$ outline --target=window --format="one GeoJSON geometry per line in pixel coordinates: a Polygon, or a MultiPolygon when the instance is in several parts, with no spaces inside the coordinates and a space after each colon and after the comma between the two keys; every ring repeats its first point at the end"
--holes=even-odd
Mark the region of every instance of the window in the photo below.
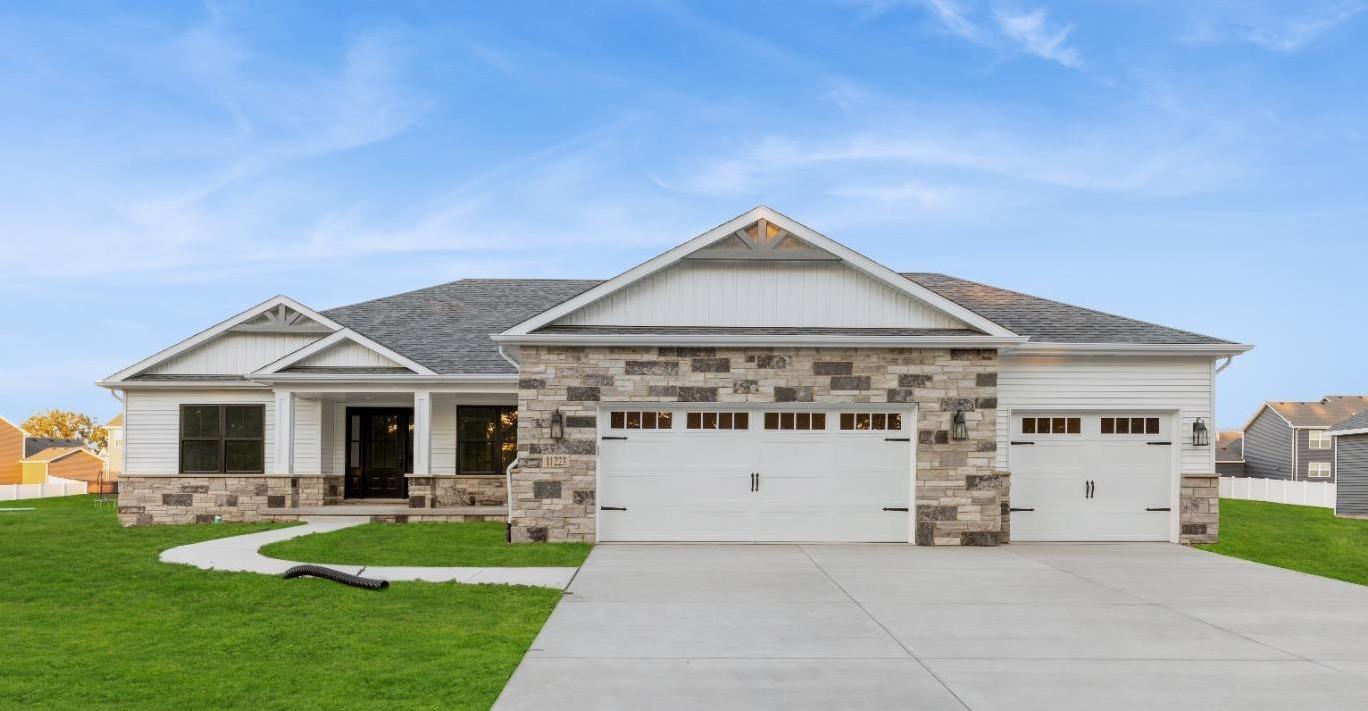
{"type": "Polygon", "coordinates": [[[1101,434],[1133,435],[1150,434],[1159,434],[1160,430],[1159,417],[1103,417],[1100,424],[1101,434]]]}
{"type": "Polygon", "coordinates": [[[1026,434],[1081,434],[1081,418],[1075,417],[1025,417],[1021,423],[1021,433],[1026,434]]]}
{"type": "Polygon", "coordinates": [[[668,411],[611,411],[610,416],[610,428],[615,429],[643,429],[647,430],[664,429],[672,429],[672,413],[668,411]]]}
{"type": "Polygon", "coordinates": [[[840,413],[840,430],[902,430],[902,418],[900,413],[840,413]]]}
{"type": "Polygon", "coordinates": [[[457,406],[457,471],[463,474],[502,474],[517,455],[517,435],[518,413],[516,408],[457,406]]]}
{"type": "Polygon", "coordinates": [[[264,405],[182,405],[180,413],[180,473],[262,473],[264,469],[264,405]]]}
{"type": "Polygon", "coordinates": [[[743,412],[688,412],[686,418],[686,428],[692,430],[745,430],[749,428],[749,413],[743,412]]]}
{"type": "Polygon", "coordinates": [[[826,430],[826,413],[816,412],[766,412],[764,416],[764,429],[769,430],[826,430]]]}
{"type": "Polygon", "coordinates": [[[1329,478],[1331,475],[1331,462],[1309,462],[1307,474],[1308,478],[1329,478]]]}
{"type": "Polygon", "coordinates": [[[1308,430],[1308,448],[1314,450],[1327,450],[1331,448],[1331,438],[1327,430],[1308,430]]]}

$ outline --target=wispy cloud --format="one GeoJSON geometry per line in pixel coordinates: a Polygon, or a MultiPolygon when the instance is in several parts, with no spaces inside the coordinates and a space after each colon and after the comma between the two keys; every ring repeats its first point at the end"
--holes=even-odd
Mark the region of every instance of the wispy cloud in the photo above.
{"type": "Polygon", "coordinates": [[[1078,51],[1066,44],[1069,34],[1074,30],[1074,25],[1051,25],[1044,7],[1029,11],[1019,11],[999,10],[994,13],[994,17],[1002,33],[1028,54],[1056,62],[1066,67],[1077,68],[1082,66],[1082,60],[1078,51]]]}
{"type": "Polygon", "coordinates": [[[1333,0],[1294,6],[1294,10],[1283,6],[1271,8],[1258,4],[1244,3],[1199,17],[1194,30],[1188,33],[1185,39],[1196,44],[1213,44],[1232,41],[1249,43],[1275,52],[1292,53],[1302,49],[1334,30],[1347,24],[1368,9],[1368,0],[1333,0]]]}
{"type": "Polygon", "coordinates": [[[921,0],[921,4],[937,19],[944,28],[954,34],[974,42],[982,43],[986,40],[984,34],[978,26],[967,18],[963,9],[952,0],[921,0]]]}

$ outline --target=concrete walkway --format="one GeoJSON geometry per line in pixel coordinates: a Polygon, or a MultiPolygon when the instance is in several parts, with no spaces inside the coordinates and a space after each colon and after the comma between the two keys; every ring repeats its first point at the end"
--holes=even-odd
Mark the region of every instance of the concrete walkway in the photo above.
{"type": "Polygon", "coordinates": [[[1183,709],[1245,711],[1300,709],[1359,711],[1368,708],[1368,588],[1166,544],[1016,544],[995,548],[942,549],[897,545],[608,545],[596,546],[496,704],[496,711],[658,709],[875,709],[1064,711],[1183,709]]]}
{"type": "MultiPolygon", "coordinates": [[[[279,575],[291,567],[304,563],[270,558],[260,554],[259,549],[268,544],[311,534],[335,531],[365,523],[362,517],[302,517],[304,525],[195,543],[166,550],[159,557],[163,562],[195,566],[202,569],[279,575]]],[[[318,563],[348,573],[390,581],[455,582],[471,584],[498,584],[523,585],[565,589],[578,569],[573,567],[399,567],[365,566],[318,563]]]]}

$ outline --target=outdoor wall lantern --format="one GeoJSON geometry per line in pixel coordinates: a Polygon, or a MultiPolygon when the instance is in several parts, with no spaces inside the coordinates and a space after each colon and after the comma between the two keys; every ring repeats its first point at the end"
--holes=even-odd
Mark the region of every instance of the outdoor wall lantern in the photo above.
{"type": "Polygon", "coordinates": [[[550,438],[554,441],[559,441],[563,439],[564,435],[564,419],[561,411],[558,409],[551,415],[549,428],[550,430],[550,438]]]}
{"type": "Polygon", "coordinates": [[[962,410],[956,410],[952,418],[951,438],[960,442],[968,439],[968,434],[966,420],[962,410]]]}
{"type": "Polygon", "coordinates": [[[1207,427],[1202,418],[1198,418],[1193,425],[1193,446],[1209,446],[1209,433],[1207,427]]]}

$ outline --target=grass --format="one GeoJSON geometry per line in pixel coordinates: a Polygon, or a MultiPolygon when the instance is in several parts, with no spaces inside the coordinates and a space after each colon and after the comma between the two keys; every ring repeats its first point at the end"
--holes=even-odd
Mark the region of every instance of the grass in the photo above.
{"type": "Polygon", "coordinates": [[[584,543],[538,544],[505,544],[505,525],[496,521],[458,524],[439,523],[389,524],[369,524],[328,533],[316,534],[268,545],[261,550],[262,554],[275,558],[299,561],[382,566],[453,566],[457,567],[556,566],[580,566],[592,546],[584,543]]]}
{"type": "Polygon", "coordinates": [[[178,545],[275,527],[270,525],[177,526],[118,528],[113,506],[97,504],[91,496],[19,502],[37,509],[30,512],[0,512],[0,693],[4,708],[188,709],[422,708],[489,709],[560,597],[559,591],[539,588],[396,582],[385,592],[364,591],[314,579],[287,581],[268,576],[204,571],[157,561],[159,551],[178,545]]]}
{"type": "Polygon", "coordinates": [[[1368,586],[1368,520],[1335,518],[1331,509],[1228,499],[1221,499],[1220,541],[1216,544],[1197,547],[1230,556],[1368,586]]]}

